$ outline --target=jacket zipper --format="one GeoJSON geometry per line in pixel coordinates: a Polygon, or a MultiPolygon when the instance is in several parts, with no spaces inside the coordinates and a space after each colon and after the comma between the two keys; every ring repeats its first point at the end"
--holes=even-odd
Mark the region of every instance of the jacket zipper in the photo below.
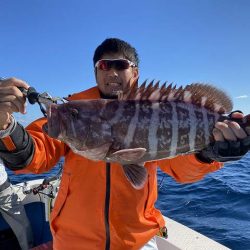
{"type": "Polygon", "coordinates": [[[111,167],[110,163],[106,163],[106,190],[105,205],[105,209],[104,213],[105,219],[106,238],[105,250],[110,250],[110,230],[109,219],[109,215],[110,197],[110,177],[111,167]]]}

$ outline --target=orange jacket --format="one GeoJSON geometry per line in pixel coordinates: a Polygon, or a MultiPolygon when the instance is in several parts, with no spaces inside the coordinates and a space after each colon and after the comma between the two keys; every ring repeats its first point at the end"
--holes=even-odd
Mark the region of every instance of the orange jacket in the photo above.
{"type": "MultiPolygon", "coordinates": [[[[34,122],[27,127],[27,131],[30,133],[34,140],[35,146],[35,151],[33,159],[27,168],[30,171],[39,173],[51,169],[58,161],[61,156],[65,156],[65,161],[60,188],[51,216],[51,229],[53,236],[53,247],[57,250],[97,250],[106,249],[109,244],[111,250],[118,250],[139,249],[156,234],[160,228],[164,226],[164,220],[159,210],[154,207],[157,197],[157,165],[166,173],[170,175],[179,182],[187,183],[197,181],[203,178],[205,174],[216,170],[221,167],[220,163],[205,164],[198,161],[194,155],[180,156],[172,159],[168,159],[146,163],[145,166],[148,170],[148,181],[142,190],[135,190],[127,180],[121,167],[116,163],[111,163],[110,172],[105,162],[101,161],[95,162],[75,154],[63,143],[49,137],[42,132],[41,127],[47,120],[43,118],[34,122]]],[[[73,95],[68,99],[94,99],[99,98],[99,90],[95,87],[86,91],[73,95]]]]}

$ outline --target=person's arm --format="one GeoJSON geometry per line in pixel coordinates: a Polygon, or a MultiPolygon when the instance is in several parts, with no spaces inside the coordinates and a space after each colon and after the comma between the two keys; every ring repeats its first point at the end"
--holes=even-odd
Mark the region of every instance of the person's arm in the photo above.
{"type": "Polygon", "coordinates": [[[7,128],[7,129],[0,131],[0,157],[2,158],[5,165],[12,170],[18,170],[23,168],[30,163],[33,156],[34,150],[34,145],[31,137],[25,130],[22,125],[21,125],[11,116],[11,122],[7,128]]]}
{"type": "Polygon", "coordinates": [[[25,129],[18,123],[13,119],[15,124],[11,130],[4,137],[0,138],[0,158],[2,158],[4,163],[6,167],[14,171],[25,169],[27,171],[38,173],[47,171],[57,163],[61,156],[65,154],[66,146],[61,141],[50,138],[47,134],[42,131],[42,126],[48,121],[44,118],[42,118],[32,123],[25,129]]]}
{"type": "Polygon", "coordinates": [[[32,154],[34,150],[32,141],[30,137],[21,125],[17,123],[12,115],[13,112],[19,112],[23,114],[27,112],[26,111],[25,98],[19,88],[28,89],[29,85],[25,82],[21,80],[14,78],[4,79],[0,78],[0,96],[1,100],[0,105],[0,157],[4,160],[5,165],[12,166],[9,168],[18,169],[22,168],[30,162],[32,154]]]}
{"type": "Polygon", "coordinates": [[[157,161],[158,166],[160,167],[162,171],[169,175],[173,178],[178,182],[183,183],[192,183],[203,179],[205,175],[206,175],[211,172],[213,172],[221,168],[224,164],[217,162],[214,161],[210,163],[205,163],[201,161],[198,160],[194,154],[190,154],[192,155],[183,155],[170,159],[166,159],[157,161]]]}
{"type": "Polygon", "coordinates": [[[51,138],[47,134],[43,132],[43,125],[47,122],[47,118],[41,118],[30,124],[26,129],[27,133],[31,136],[34,144],[34,151],[32,159],[26,167],[27,170],[37,173],[40,173],[48,170],[57,164],[61,156],[63,156],[67,153],[69,148],[61,141],[51,138]]]}
{"type": "Polygon", "coordinates": [[[47,119],[41,119],[33,123],[24,129],[22,125],[16,122],[11,113],[17,112],[25,114],[26,112],[25,98],[19,88],[21,87],[27,89],[29,88],[29,85],[23,81],[15,78],[10,78],[8,79],[0,80],[0,96],[1,100],[0,105],[0,158],[3,159],[5,166],[13,170],[27,169],[33,172],[43,172],[48,170],[57,163],[59,159],[65,152],[65,144],[49,137],[42,131],[42,127],[46,120],[47,119]]]}

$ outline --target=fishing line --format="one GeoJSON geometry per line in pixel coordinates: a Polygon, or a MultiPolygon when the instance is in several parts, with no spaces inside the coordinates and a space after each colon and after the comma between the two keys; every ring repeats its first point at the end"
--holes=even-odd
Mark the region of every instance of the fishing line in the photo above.
{"type": "Polygon", "coordinates": [[[158,190],[162,190],[161,189],[163,186],[163,182],[166,176],[167,175],[164,175],[161,180],[159,184],[158,190]]]}

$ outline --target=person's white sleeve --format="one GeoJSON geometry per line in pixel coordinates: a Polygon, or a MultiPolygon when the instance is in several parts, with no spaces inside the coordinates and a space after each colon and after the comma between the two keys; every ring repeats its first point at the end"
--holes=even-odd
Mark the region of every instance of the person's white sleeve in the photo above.
{"type": "Polygon", "coordinates": [[[15,128],[17,123],[14,117],[12,115],[11,118],[11,123],[6,130],[0,130],[0,138],[3,138],[9,136],[15,128]]]}

